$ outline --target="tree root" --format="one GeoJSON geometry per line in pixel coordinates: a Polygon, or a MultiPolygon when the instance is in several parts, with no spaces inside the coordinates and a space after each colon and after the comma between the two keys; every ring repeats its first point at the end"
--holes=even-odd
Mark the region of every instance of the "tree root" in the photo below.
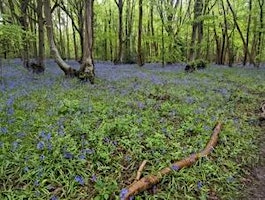
{"type": "Polygon", "coordinates": [[[177,171],[185,167],[188,167],[195,163],[199,158],[207,156],[208,154],[212,152],[215,146],[217,145],[218,135],[220,133],[221,127],[221,123],[219,122],[216,126],[210,139],[205,148],[201,152],[193,154],[188,157],[174,163],[169,167],[167,167],[157,172],[156,174],[152,175],[146,176],[142,178],[136,182],[132,183],[129,187],[122,189],[121,193],[120,194],[120,198],[123,200],[128,200],[133,196],[152,187],[154,185],[160,182],[164,175],[166,175],[172,171],[177,171]]]}

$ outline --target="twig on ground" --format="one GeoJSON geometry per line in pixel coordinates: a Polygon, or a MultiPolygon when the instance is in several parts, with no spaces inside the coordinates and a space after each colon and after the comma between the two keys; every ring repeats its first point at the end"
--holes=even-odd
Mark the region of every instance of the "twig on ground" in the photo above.
{"type": "Polygon", "coordinates": [[[144,160],[140,166],[137,172],[137,175],[134,182],[136,182],[140,180],[142,173],[143,169],[145,166],[147,162],[147,160],[144,160]]]}
{"type": "MultiPolygon", "coordinates": [[[[167,167],[157,172],[156,174],[152,175],[146,176],[137,181],[133,183],[128,187],[121,190],[120,197],[123,200],[127,200],[131,197],[145,190],[150,188],[154,185],[158,183],[159,183],[163,176],[171,172],[172,171],[177,171],[185,167],[188,167],[195,163],[199,158],[207,156],[208,154],[212,152],[217,143],[218,139],[218,134],[220,133],[221,127],[221,123],[219,122],[216,126],[210,139],[206,146],[201,152],[194,154],[193,154],[188,157],[174,163],[169,167],[167,167]]],[[[139,168],[138,172],[141,169],[139,168]]]]}

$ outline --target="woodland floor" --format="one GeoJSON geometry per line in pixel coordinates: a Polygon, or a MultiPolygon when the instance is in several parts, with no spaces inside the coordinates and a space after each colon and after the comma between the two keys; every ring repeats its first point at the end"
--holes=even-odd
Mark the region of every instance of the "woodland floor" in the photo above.
{"type": "MultiPolygon", "coordinates": [[[[265,124],[258,121],[260,103],[265,100],[265,65],[256,70],[250,66],[245,67],[239,66],[232,68],[214,65],[204,70],[188,74],[184,72],[184,64],[167,65],[164,69],[158,64],[146,64],[142,69],[135,65],[114,65],[109,62],[96,62],[96,85],[80,83],[77,79],[66,79],[52,60],[45,61],[47,68],[44,75],[33,75],[23,68],[19,59],[5,61],[0,75],[0,199],[96,199],[113,200],[119,199],[120,191],[132,182],[140,163],[144,160],[148,160],[148,164],[144,169],[143,176],[155,172],[176,160],[201,150],[209,139],[213,127],[219,119],[224,125],[221,131],[217,146],[208,158],[203,158],[189,168],[171,174],[163,179],[161,184],[136,196],[136,200],[144,199],[219,200],[265,200],[265,124]]],[[[69,61],[72,66],[78,68],[78,63],[69,61]]]]}

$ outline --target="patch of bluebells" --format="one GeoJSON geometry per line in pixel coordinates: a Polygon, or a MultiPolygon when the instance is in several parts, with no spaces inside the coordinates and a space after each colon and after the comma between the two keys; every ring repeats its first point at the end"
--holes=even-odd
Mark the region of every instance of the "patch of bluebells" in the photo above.
{"type": "Polygon", "coordinates": [[[71,152],[65,151],[63,155],[65,159],[73,159],[74,157],[74,156],[71,152]]]}
{"type": "Polygon", "coordinates": [[[60,199],[56,196],[54,195],[49,199],[52,200],[58,200],[60,199]]]}
{"type": "Polygon", "coordinates": [[[95,174],[93,174],[91,178],[92,183],[93,182],[96,182],[97,180],[97,178],[95,174]]]}
{"type": "Polygon", "coordinates": [[[78,175],[76,176],[75,177],[75,181],[79,183],[80,185],[84,185],[85,183],[85,182],[82,176],[78,175]]]}

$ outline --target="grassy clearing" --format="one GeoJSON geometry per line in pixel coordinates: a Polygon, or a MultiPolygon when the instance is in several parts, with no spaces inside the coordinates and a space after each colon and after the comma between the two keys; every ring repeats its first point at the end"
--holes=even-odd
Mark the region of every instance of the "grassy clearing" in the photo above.
{"type": "Polygon", "coordinates": [[[119,199],[120,190],[129,185],[134,179],[137,169],[143,160],[148,159],[143,175],[155,172],[173,162],[203,149],[210,137],[212,129],[218,120],[224,123],[217,147],[211,155],[198,161],[194,166],[174,173],[164,178],[161,184],[135,197],[135,199],[206,199],[210,196],[216,196],[222,199],[237,199],[242,189],[242,177],[246,172],[244,167],[257,163],[257,153],[256,138],[263,132],[257,125],[257,117],[255,113],[265,96],[265,70],[241,68],[211,67],[205,70],[187,74],[177,67],[168,67],[163,70],[150,66],[143,68],[132,66],[116,66],[105,64],[98,64],[96,85],[83,84],[76,80],[66,79],[59,75],[53,64],[48,63],[47,73],[43,76],[35,76],[28,74],[20,65],[11,63],[4,68],[4,80],[0,89],[0,192],[0,199],[119,199]]]}

